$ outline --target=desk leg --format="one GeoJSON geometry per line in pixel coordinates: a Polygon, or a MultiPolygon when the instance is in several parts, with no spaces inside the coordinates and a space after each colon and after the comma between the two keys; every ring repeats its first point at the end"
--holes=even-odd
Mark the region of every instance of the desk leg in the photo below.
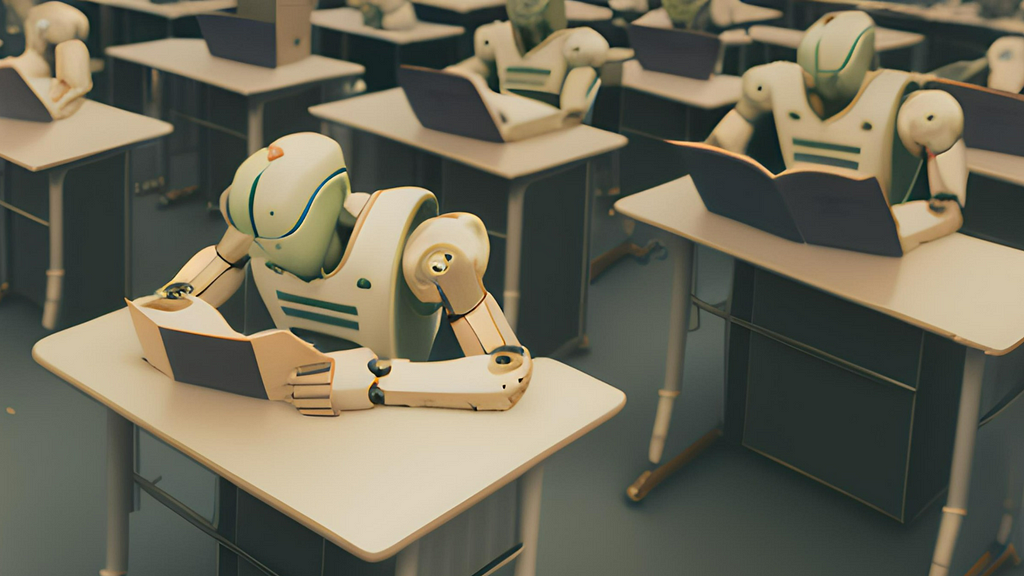
{"type": "Polygon", "coordinates": [[[42,323],[43,327],[52,331],[56,326],[59,314],[62,297],[63,280],[65,273],[63,262],[63,210],[64,182],[68,170],[61,168],[49,171],[49,243],[50,265],[46,273],[47,281],[42,323]]]}
{"type": "Polygon", "coordinates": [[[162,87],[161,72],[154,68],[145,68],[143,72],[143,114],[152,118],[160,119],[162,115],[162,87]]]}
{"type": "Polygon", "coordinates": [[[964,368],[949,488],[946,505],[943,509],[943,514],[929,576],[947,576],[963,519],[967,513],[967,508],[971,470],[979,421],[980,404],[985,357],[983,352],[973,349],[968,349],[964,368]]]}
{"type": "Polygon", "coordinates": [[[503,298],[503,311],[512,329],[516,330],[519,317],[520,281],[523,236],[525,192],[528,185],[525,181],[514,181],[510,187],[507,212],[505,266],[503,298]]]}
{"type": "Polygon", "coordinates": [[[264,116],[264,102],[250,99],[248,106],[247,141],[247,154],[252,155],[264,146],[263,124],[264,116]]]}
{"type": "Polygon", "coordinates": [[[419,562],[419,554],[420,542],[416,541],[409,545],[398,554],[396,562],[395,576],[415,576],[418,574],[419,562]]]}
{"type": "Polygon", "coordinates": [[[691,241],[674,235],[665,242],[673,261],[673,275],[669,317],[668,347],[664,388],[658,392],[659,400],[649,450],[649,459],[652,464],[658,464],[661,459],[670,424],[674,402],[681,389],[691,307],[691,298],[693,279],[693,267],[695,247],[691,241]]]}
{"type": "Polygon", "coordinates": [[[129,515],[132,509],[133,495],[133,424],[113,411],[108,409],[107,416],[107,534],[106,567],[100,571],[100,576],[121,576],[127,574],[129,554],[129,515]]]}
{"type": "Polygon", "coordinates": [[[519,539],[522,545],[522,551],[516,560],[514,576],[535,576],[538,552],[543,478],[543,466],[539,465],[526,472],[519,480],[518,489],[518,531],[519,539]]]}

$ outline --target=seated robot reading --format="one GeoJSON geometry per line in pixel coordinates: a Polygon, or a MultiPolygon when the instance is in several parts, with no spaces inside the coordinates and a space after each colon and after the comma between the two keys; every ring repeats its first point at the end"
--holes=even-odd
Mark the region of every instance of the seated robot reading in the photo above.
{"type": "Polygon", "coordinates": [[[498,90],[502,93],[524,96],[561,108],[570,118],[575,117],[582,121],[591,109],[601,84],[599,71],[608,59],[610,45],[598,32],[586,27],[567,29],[564,0],[507,0],[506,6],[509,20],[496,22],[479,27],[474,36],[475,56],[453,66],[480,75],[489,80],[496,77],[498,90]]]}
{"type": "MultiPolygon", "coordinates": [[[[365,348],[328,353],[336,363],[334,371],[317,371],[313,366],[295,366],[289,385],[329,384],[332,413],[383,404],[500,410],[511,408],[526,390],[532,373],[532,358],[519,343],[495,300],[481,283],[489,258],[489,241],[482,221],[471,213],[438,214],[437,200],[430,191],[415,187],[388,188],[371,194],[352,193],[340,145],[328,137],[313,133],[296,133],[281,138],[249,157],[238,169],[230,187],[221,195],[221,210],[229,226],[220,243],[198,252],[156,296],[175,299],[190,295],[218,307],[242,285],[247,265],[277,328],[305,330],[346,340],[365,348]],[[466,357],[442,362],[426,362],[439,325],[442,308],[466,357]],[[468,396],[475,398],[472,406],[463,400],[468,396]],[[343,233],[351,233],[344,244],[343,233]]],[[[303,413],[321,416],[322,410],[303,410],[302,402],[294,402],[303,413]]]]}
{"type": "Polygon", "coordinates": [[[765,113],[772,113],[786,167],[840,167],[875,176],[888,199],[899,229],[904,251],[958,230],[963,222],[961,210],[966,201],[967,163],[963,132],[964,114],[957,100],[946,91],[921,89],[933,76],[886,69],[870,70],[874,57],[874,21],[864,12],[849,11],[827,14],[808,29],[797,51],[797,62],[775,62],[751,68],[743,76],[742,98],[715,128],[706,143],[744,154],[754,132],[754,123],[765,113]],[[915,200],[912,195],[923,158],[926,167],[929,199],[915,200]]]}
{"type": "Polygon", "coordinates": [[[70,116],[80,108],[86,95],[92,88],[89,51],[83,41],[89,35],[89,22],[85,15],[75,8],[62,2],[52,1],[34,6],[28,11],[24,26],[26,46],[22,54],[0,60],[0,67],[15,67],[25,79],[52,78],[48,95],[58,118],[70,116]]]}

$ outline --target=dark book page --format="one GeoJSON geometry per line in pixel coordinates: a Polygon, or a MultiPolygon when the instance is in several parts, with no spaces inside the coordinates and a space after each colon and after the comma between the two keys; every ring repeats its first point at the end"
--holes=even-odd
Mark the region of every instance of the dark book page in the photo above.
{"type": "Polygon", "coordinates": [[[49,122],[53,120],[52,116],[43,103],[16,69],[8,67],[0,69],[0,117],[39,122],[49,122]]]}
{"type": "Polygon", "coordinates": [[[169,329],[161,327],[160,332],[171,369],[177,381],[256,398],[267,399],[267,395],[251,341],[224,338],[169,329]]]}
{"type": "Polygon", "coordinates": [[[201,14],[197,16],[203,37],[211,54],[218,57],[268,68],[275,68],[277,64],[276,24],[242,18],[227,14],[201,14]]]}
{"type": "Polygon", "coordinates": [[[791,213],[807,243],[887,256],[902,256],[902,250],[895,222],[884,195],[876,179],[856,180],[825,172],[807,171],[783,173],[774,182],[788,205],[791,213]]]}
{"type": "Polygon", "coordinates": [[[435,130],[492,142],[504,142],[503,138],[477,89],[469,79],[458,75],[422,68],[403,65],[398,72],[398,80],[416,116],[424,127],[435,130]]]}
{"type": "Polygon", "coordinates": [[[709,79],[714,71],[721,46],[721,41],[717,36],[703,32],[656,28],[647,26],[630,25],[628,29],[630,43],[643,69],[702,80],[709,79]]]}
{"type": "Polygon", "coordinates": [[[763,168],[751,160],[708,146],[679,143],[680,150],[687,168],[708,211],[743,223],[796,242],[804,242],[799,229],[790,213],[785,201],[776,188],[774,180],[763,168]]]}

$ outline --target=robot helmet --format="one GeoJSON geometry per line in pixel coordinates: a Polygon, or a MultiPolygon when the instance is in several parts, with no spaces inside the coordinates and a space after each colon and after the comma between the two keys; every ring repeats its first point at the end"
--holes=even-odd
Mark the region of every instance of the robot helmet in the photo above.
{"type": "Polygon", "coordinates": [[[702,9],[709,4],[710,0],[663,0],[662,4],[674,25],[678,26],[693,27],[695,20],[702,9]]]}
{"type": "Polygon", "coordinates": [[[523,28],[537,28],[546,23],[549,30],[558,30],[566,28],[567,24],[564,0],[506,0],[506,8],[509,19],[514,25],[523,28]]]}
{"type": "Polygon", "coordinates": [[[320,276],[329,251],[339,248],[336,228],[344,202],[350,191],[349,181],[342,150],[334,140],[317,133],[296,133],[281,138],[249,157],[237,170],[226,199],[225,215],[230,225],[244,233],[255,237],[255,246],[264,251],[268,261],[302,278],[309,279],[320,276]]]}
{"type": "Polygon", "coordinates": [[[814,23],[806,32],[797,50],[797,62],[814,80],[814,90],[826,101],[849,101],[860,91],[865,76],[872,66],[875,52],[875,23],[866,13],[859,11],[845,11],[827,14],[814,23]]]}

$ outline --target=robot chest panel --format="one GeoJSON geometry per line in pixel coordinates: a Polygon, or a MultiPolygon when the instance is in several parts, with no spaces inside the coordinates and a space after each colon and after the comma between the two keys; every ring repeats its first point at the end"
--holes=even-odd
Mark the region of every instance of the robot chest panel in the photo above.
{"type": "Polygon", "coordinates": [[[895,115],[902,92],[902,82],[892,82],[893,78],[878,79],[867,87],[849,107],[830,119],[823,120],[810,108],[803,88],[777,100],[774,112],[780,144],[787,167],[803,164],[840,167],[876,176],[884,187],[889,177],[895,126],[895,115]]]}
{"type": "Polygon", "coordinates": [[[520,53],[510,26],[502,29],[501,40],[496,48],[495,57],[502,92],[541,92],[559,94],[568,71],[568,64],[563,54],[565,38],[562,34],[549,39],[524,55],[520,53]]]}

